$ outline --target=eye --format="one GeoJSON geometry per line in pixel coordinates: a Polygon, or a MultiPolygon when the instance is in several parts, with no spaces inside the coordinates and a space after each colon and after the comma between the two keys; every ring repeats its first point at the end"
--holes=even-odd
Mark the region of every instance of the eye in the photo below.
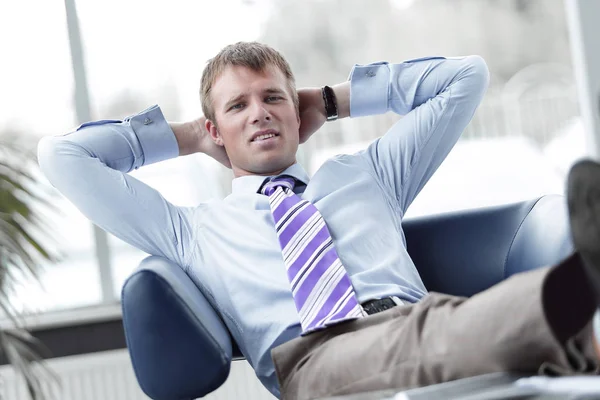
{"type": "Polygon", "coordinates": [[[270,96],[266,98],[266,101],[271,102],[277,101],[283,99],[282,97],[278,96],[270,96]]]}
{"type": "Polygon", "coordinates": [[[243,107],[243,103],[238,103],[233,105],[227,110],[229,111],[234,110],[238,110],[242,108],[243,107]]]}

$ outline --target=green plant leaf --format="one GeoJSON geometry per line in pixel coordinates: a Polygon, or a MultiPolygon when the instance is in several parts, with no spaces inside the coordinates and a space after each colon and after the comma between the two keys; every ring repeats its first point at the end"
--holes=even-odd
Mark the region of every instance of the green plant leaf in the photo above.
{"type": "Polygon", "coordinates": [[[45,208],[57,212],[56,206],[50,202],[44,193],[44,189],[36,180],[33,173],[35,166],[35,155],[24,150],[14,137],[5,137],[0,142],[0,152],[5,155],[0,162],[0,309],[13,322],[15,329],[0,329],[0,349],[17,372],[24,378],[30,395],[33,400],[49,399],[49,393],[44,392],[44,384],[57,378],[44,363],[40,354],[47,351],[40,342],[24,330],[19,329],[20,322],[18,313],[10,299],[15,292],[15,287],[24,280],[39,279],[40,266],[42,262],[54,262],[58,257],[47,247],[51,242],[47,238],[53,238],[48,233],[53,229],[43,217],[45,208]],[[45,237],[44,243],[40,242],[36,237],[45,237]]]}

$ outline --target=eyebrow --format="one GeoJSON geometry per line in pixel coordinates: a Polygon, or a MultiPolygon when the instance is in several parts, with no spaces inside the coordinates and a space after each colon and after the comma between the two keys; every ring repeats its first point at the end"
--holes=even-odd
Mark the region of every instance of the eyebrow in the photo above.
{"type": "Polygon", "coordinates": [[[280,89],[276,88],[267,88],[265,91],[265,93],[270,94],[285,94],[285,92],[280,89]]]}
{"type": "MultiPolygon", "coordinates": [[[[229,109],[230,107],[244,98],[247,94],[248,93],[240,93],[225,103],[225,109],[229,109]]],[[[285,95],[285,92],[282,90],[277,88],[271,87],[272,88],[268,88],[263,91],[264,94],[274,94],[285,95]]]]}

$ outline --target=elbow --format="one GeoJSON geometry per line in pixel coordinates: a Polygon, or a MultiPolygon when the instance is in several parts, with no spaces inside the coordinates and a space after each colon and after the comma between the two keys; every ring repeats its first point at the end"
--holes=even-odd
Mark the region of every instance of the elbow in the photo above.
{"type": "Polygon", "coordinates": [[[472,55],[470,59],[476,74],[480,77],[485,84],[486,88],[489,83],[490,76],[489,69],[485,60],[481,56],[477,55],[472,55]]]}
{"type": "Polygon", "coordinates": [[[59,183],[60,178],[78,169],[74,162],[81,151],[75,144],[70,142],[59,136],[43,137],[38,143],[37,150],[37,159],[40,169],[43,174],[52,185],[56,187],[59,183]]]}
{"type": "Polygon", "coordinates": [[[59,143],[56,137],[49,136],[51,137],[43,137],[39,142],[37,148],[37,158],[38,164],[42,173],[53,186],[56,186],[56,177],[60,176],[60,154],[59,143]]]}
{"type": "Polygon", "coordinates": [[[40,169],[44,175],[48,176],[48,172],[52,169],[52,165],[54,164],[55,157],[57,153],[55,144],[52,137],[44,137],[38,142],[37,151],[37,159],[40,169]]]}
{"type": "Polygon", "coordinates": [[[467,71],[471,81],[475,89],[478,89],[482,97],[489,85],[490,77],[489,69],[486,62],[481,56],[477,55],[474,55],[467,57],[467,71]]]}

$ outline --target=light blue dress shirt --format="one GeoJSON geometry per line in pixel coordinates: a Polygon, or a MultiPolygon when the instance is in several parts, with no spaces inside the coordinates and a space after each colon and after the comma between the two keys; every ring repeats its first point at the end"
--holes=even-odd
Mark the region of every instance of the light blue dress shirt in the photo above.
{"type": "MultiPolygon", "coordinates": [[[[159,107],[155,106],[122,121],[98,121],[84,124],[75,131],[62,136],[42,138],[38,148],[39,163],[48,180],[98,226],[147,253],[168,258],[183,268],[218,311],[260,380],[275,396],[279,396],[279,389],[270,353],[272,348],[300,335],[301,331],[267,197],[256,192],[266,177],[246,176],[232,180],[232,193],[223,200],[206,202],[193,207],[179,207],[168,202],[155,190],[126,173],[130,170],[178,156],[178,144],[159,107]]],[[[283,172],[307,184],[299,193],[318,208],[327,223],[340,258],[350,277],[360,302],[390,296],[397,296],[407,302],[418,302],[427,292],[407,250],[401,223],[405,211],[450,151],[471,119],[487,88],[489,76],[485,62],[478,55],[457,58],[432,57],[395,64],[381,63],[354,66],[351,72],[351,117],[394,112],[404,116],[384,135],[356,154],[342,154],[327,160],[311,178],[298,163],[283,172]]]]}

